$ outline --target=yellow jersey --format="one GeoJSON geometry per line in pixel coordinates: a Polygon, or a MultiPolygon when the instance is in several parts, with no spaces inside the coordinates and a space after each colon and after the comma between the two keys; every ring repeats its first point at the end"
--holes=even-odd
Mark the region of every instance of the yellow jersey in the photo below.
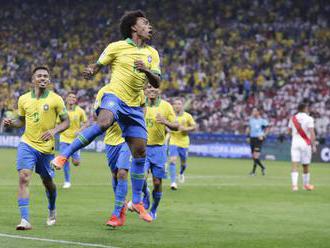
{"type": "Polygon", "coordinates": [[[22,137],[22,141],[40,152],[49,154],[54,152],[55,139],[53,138],[47,141],[43,141],[41,138],[42,134],[47,131],[54,128],[56,125],[56,121],[58,116],[63,116],[67,115],[66,107],[62,98],[58,95],[52,91],[46,90],[42,96],[38,99],[37,99],[33,90],[19,97],[18,104],[18,115],[25,117],[25,129],[24,133],[22,137]]]}
{"type": "Polygon", "coordinates": [[[132,107],[140,106],[141,100],[141,92],[143,89],[147,80],[145,73],[139,71],[135,68],[134,61],[138,60],[142,60],[148,69],[159,75],[161,74],[160,67],[160,61],[158,52],[153,47],[146,45],[142,47],[138,47],[129,37],[128,39],[111,43],[106,47],[96,63],[104,66],[111,65],[111,78],[110,83],[105,86],[105,92],[114,94],[129,106],[134,106],[132,107]]]}
{"type": "MultiPolygon", "coordinates": [[[[184,148],[188,148],[190,143],[188,132],[178,131],[172,131],[171,134],[170,141],[170,145],[173,145],[184,148]]],[[[191,126],[195,125],[195,122],[193,118],[189,113],[185,112],[183,112],[183,114],[179,116],[177,116],[177,120],[180,126],[188,127],[191,126]]]]}
{"type": "Polygon", "coordinates": [[[176,116],[172,106],[171,105],[171,104],[166,101],[159,98],[154,105],[150,105],[150,104],[147,99],[146,104],[146,111],[145,116],[146,124],[148,135],[147,145],[163,145],[165,144],[166,132],[166,126],[163,124],[157,123],[156,118],[157,114],[159,114],[164,117],[167,121],[172,122],[176,121],[176,116]]]}
{"type": "Polygon", "coordinates": [[[71,110],[67,109],[68,116],[70,121],[70,125],[69,128],[64,131],[60,134],[60,142],[69,143],[69,144],[72,143],[75,138],[76,134],[80,129],[83,123],[87,122],[87,117],[85,111],[80,107],[76,105],[73,110],[71,110]]]}
{"type": "Polygon", "coordinates": [[[104,143],[107,145],[115,146],[120,144],[124,142],[125,142],[125,140],[122,136],[122,132],[118,123],[116,121],[111,127],[107,129],[104,139],[104,143]]]}

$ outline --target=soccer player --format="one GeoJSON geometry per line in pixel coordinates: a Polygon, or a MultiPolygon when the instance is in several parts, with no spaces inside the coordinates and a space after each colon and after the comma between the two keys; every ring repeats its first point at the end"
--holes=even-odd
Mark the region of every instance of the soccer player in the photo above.
{"type": "Polygon", "coordinates": [[[291,154],[292,164],[291,181],[292,179],[292,190],[297,192],[298,188],[298,176],[299,178],[298,168],[299,162],[303,167],[303,184],[305,190],[313,190],[314,186],[310,184],[310,180],[309,165],[311,163],[312,153],[316,151],[315,137],[314,124],[314,119],[308,115],[309,111],[308,105],[304,103],[300,103],[298,107],[298,113],[293,116],[290,120],[288,129],[290,134],[292,134],[291,154]]]}
{"type": "Polygon", "coordinates": [[[98,136],[107,130],[114,122],[118,122],[124,137],[130,148],[133,157],[131,166],[133,195],[132,200],[134,209],[144,221],[151,222],[152,218],[144,208],[141,198],[145,175],[144,170],[146,155],[146,143],[147,135],[144,118],[143,109],[140,105],[143,89],[146,81],[158,88],[160,84],[160,75],[159,56],[157,51],[146,43],[152,38],[152,27],[148,20],[143,12],[139,10],[128,12],[121,18],[120,30],[124,40],[116,42],[110,43],[98,59],[97,63],[89,65],[83,72],[85,79],[91,79],[103,66],[111,65],[112,70],[110,83],[103,87],[102,93],[96,101],[97,122],[81,132],[69,147],[54,159],[52,163],[56,169],[61,169],[70,156],[76,151],[87,145],[98,136]]]}
{"type": "Polygon", "coordinates": [[[162,196],[162,179],[166,178],[165,166],[167,158],[167,152],[165,143],[166,139],[166,128],[177,131],[179,126],[176,120],[176,116],[172,106],[166,101],[161,99],[160,94],[161,94],[160,89],[156,88],[149,84],[148,84],[145,91],[147,97],[146,104],[146,112],[145,117],[148,134],[147,149],[146,172],[150,171],[153,177],[153,189],[152,194],[153,202],[150,210],[150,214],[154,221],[157,217],[157,209],[162,196]]]}
{"type": "Polygon", "coordinates": [[[55,205],[57,193],[55,183],[53,182],[54,172],[49,163],[54,157],[53,153],[55,144],[54,135],[69,128],[69,119],[67,115],[66,108],[63,99],[58,95],[46,89],[50,82],[50,77],[48,68],[43,66],[37,66],[32,73],[32,82],[34,86],[33,90],[19,97],[18,104],[18,119],[4,119],[4,125],[19,128],[24,126],[25,130],[18,147],[17,156],[17,168],[19,177],[18,198],[18,206],[20,210],[21,218],[21,223],[17,225],[16,230],[28,230],[32,228],[29,218],[29,204],[30,200],[29,193],[29,184],[31,180],[33,170],[40,175],[42,181],[45,187],[48,200],[49,215],[46,223],[49,226],[56,224],[56,216],[55,205]],[[57,117],[62,121],[56,125],[57,117]]]}
{"type": "Polygon", "coordinates": [[[196,124],[192,116],[188,113],[184,111],[183,102],[182,98],[176,98],[173,103],[173,107],[176,114],[178,123],[179,123],[179,127],[178,131],[172,131],[170,135],[169,150],[170,161],[169,170],[171,182],[171,190],[177,190],[176,177],[176,165],[177,157],[180,156],[181,165],[179,178],[179,182],[184,183],[184,173],[187,166],[188,151],[189,143],[190,145],[189,132],[196,130],[196,124]]]}
{"type": "Polygon", "coordinates": [[[267,120],[261,117],[260,111],[258,108],[254,107],[252,110],[252,115],[249,120],[249,124],[246,130],[246,134],[249,136],[248,140],[250,144],[253,161],[253,167],[251,172],[250,173],[251,177],[256,175],[256,170],[258,164],[261,167],[262,175],[265,175],[265,172],[266,168],[262,163],[260,160],[260,156],[261,152],[262,144],[269,130],[269,124],[267,120]]]}
{"type": "Polygon", "coordinates": [[[118,124],[114,123],[107,131],[104,140],[105,146],[106,144],[105,150],[108,162],[108,165],[112,173],[112,184],[115,196],[115,200],[114,209],[110,218],[105,225],[116,227],[121,226],[125,224],[127,207],[125,202],[128,189],[128,184],[127,180],[130,163],[131,153],[127,144],[122,136],[121,130],[118,124]]]}
{"type": "MultiPolygon", "coordinates": [[[[64,151],[67,146],[72,143],[77,134],[88,126],[87,118],[85,112],[82,108],[77,105],[77,98],[75,92],[69,92],[66,99],[66,106],[70,122],[70,127],[66,130],[60,134],[60,152],[64,151]]],[[[64,166],[64,174],[65,180],[63,188],[70,188],[71,186],[70,164],[68,160],[64,166]]],[[[72,157],[72,164],[76,166],[80,166],[80,150],[74,153],[71,157],[72,157]]]]}

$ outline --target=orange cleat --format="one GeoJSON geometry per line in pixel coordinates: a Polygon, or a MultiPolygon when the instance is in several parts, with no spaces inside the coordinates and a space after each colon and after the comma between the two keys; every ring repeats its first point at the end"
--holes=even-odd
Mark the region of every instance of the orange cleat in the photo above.
{"type": "Polygon", "coordinates": [[[148,213],[144,207],[143,203],[141,202],[137,204],[134,204],[133,202],[132,206],[133,210],[138,213],[140,218],[147,222],[152,222],[152,218],[149,213],[148,213]]]}
{"type": "Polygon", "coordinates": [[[107,226],[116,227],[123,226],[124,222],[123,224],[122,220],[115,215],[112,215],[111,217],[106,223],[107,226]]]}
{"type": "Polygon", "coordinates": [[[307,185],[304,185],[304,189],[308,191],[311,191],[315,189],[314,185],[309,184],[305,184],[307,185]]]}
{"type": "Polygon", "coordinates": [[[57,156],[50,162],[51,166],[53,166],[56,170],[60,170],[64,167],[65,163],[69,160],[68,159],[61,155],[57,156]]]}
{"type": "Polygon", "coordinates": [[[123,226],[125,224],[126,220],[126,214],[128,209],[127,207],[127,203],[125,202],[120,213],[120,218],[122,222],[123,226]]]}

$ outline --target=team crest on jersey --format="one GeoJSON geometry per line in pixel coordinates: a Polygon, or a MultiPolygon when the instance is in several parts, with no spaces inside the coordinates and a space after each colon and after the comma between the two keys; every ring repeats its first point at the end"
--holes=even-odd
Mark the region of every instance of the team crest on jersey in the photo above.
{"type": "Polygon", "coordinates": [[[148,57],[148,63],[151,63],[152,61],[152,56],[150,54],[148,57]]]}
{"type": "Polygon", "coordinates": [[[49,105],[47,104],[46,103],[43,107],[44,112],[45,111],[48,111],[49,109],[49,105]]]}

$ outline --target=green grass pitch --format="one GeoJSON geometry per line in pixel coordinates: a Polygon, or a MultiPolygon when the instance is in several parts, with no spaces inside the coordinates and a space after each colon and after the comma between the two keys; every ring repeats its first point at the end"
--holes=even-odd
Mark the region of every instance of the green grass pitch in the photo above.
{"type": "MultiPolygon", "coordinates": [[[[18,181],[15,166],[16,149],[0,149],[0,234],[22,235],[32,237],[88,243],[117,247],[164,247],[173,248],[191,247],[270,248],[274,247],[285,248],[326,248],[330,247],[330,164],[313,164],[311,178],[316,187],[315,192],[300,191],[293,193],[290,188],[290,164],[286,162],[267,162],[267,175],[263,177],[259,174],[255,177],[248,176],[251,166],[250,160],[236,160],[201,158],[190,158],[186,176],[186,183],[179,186],[179,190],[175,192],[169,190],[169,181],[165,181],[163,198],[158,211],[158,219],[151,224],[140,221],[135,213],[128,213],[127,221],[125,226],[114,230],[104,226],[113,208],[113,195],[109,170],[106,164],[104,154],[90,153],[82,153],[82,166],[72,169],[72,188],[68,190],[61,189],[63,181],[63,172],[57,172],[56,181],[58,188],[57,213],[57,226],[47,228],[45,224],[47,213],[47,201],[39,177],[35,173],[30,188],[31,196],[30,213],[33,230],[25,232],[16,231],[15,227],[19,220],[16,198],[18,181]]],[[[0,247],[10,248],[25,247],[81,247],[78,245],[70,245],[33,240],[25,240],[0,236],[0,247]]]]}

